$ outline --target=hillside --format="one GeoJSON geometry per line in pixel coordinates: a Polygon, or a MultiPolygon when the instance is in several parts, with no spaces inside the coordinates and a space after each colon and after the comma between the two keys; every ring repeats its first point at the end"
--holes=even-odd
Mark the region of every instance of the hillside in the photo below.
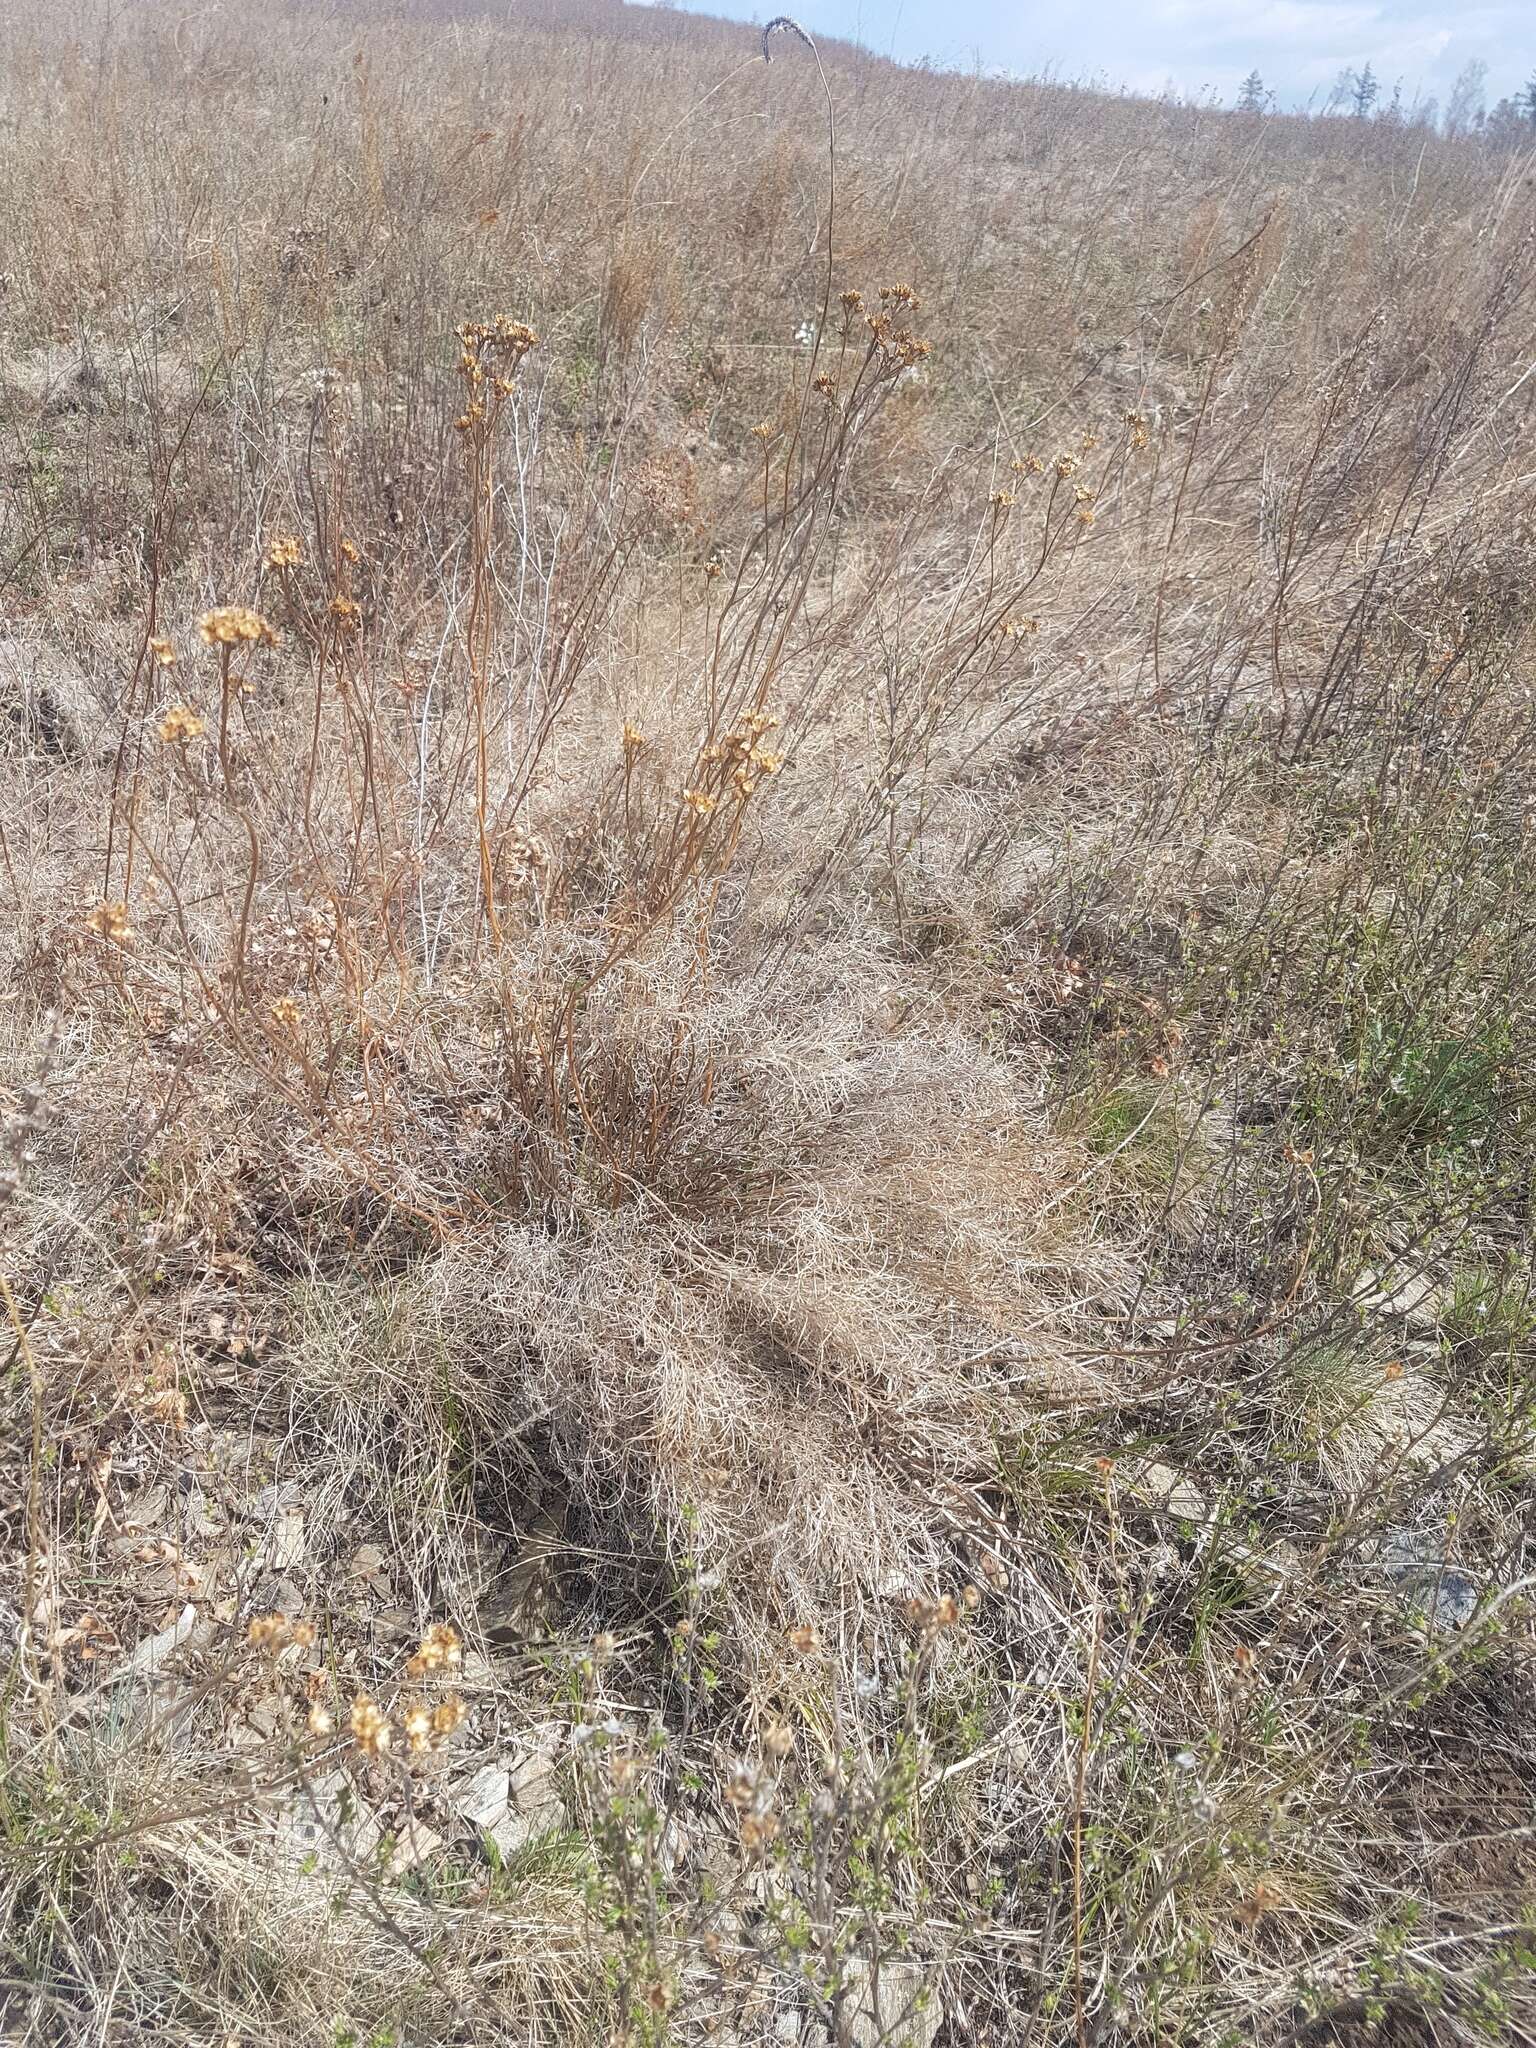
{"type": "Polygon", "coordinates": [[[1536,2038],[1535,1388],[1536,982],[1536,159],[1381,122],[1250,116],[901,68],[848,47],[649,8],[69,3],[8,23],[0,64],[0,2039],[163,2048],[802,2043],[804,2048],[1419,2048],[1536,2038]]]}

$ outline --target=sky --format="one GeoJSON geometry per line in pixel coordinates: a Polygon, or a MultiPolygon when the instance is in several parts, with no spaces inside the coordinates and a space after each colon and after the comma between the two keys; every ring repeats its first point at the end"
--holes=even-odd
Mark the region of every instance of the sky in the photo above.
{"type": "MultiPolygon", "coordinates": [[[[1471,59],[1488,63],[1487,104],[1520,89],[1536,70],[1536,0],[1260,0],[1045,0],[798,0],[786,0],[807,30],[851,38],[904,62],[922,59],[1000,71],[1043,72],[1146,94],[1211,92],[1230,104],[1248,73],[1256,68],[1283,108],[1324,103],[1342,69],[1372,65],[1387,100],[1400,80],[1405,103],[1435,95],[1443,107],[1455,77],[1471,59]]],[[[683,0],[744,21],[767,18],[777,9],[743,0],[683,0]]]]}

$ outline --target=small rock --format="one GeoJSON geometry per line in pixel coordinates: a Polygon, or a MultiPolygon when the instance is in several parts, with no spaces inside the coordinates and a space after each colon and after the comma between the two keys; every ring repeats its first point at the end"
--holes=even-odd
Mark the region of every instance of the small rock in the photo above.
{"type": "Polygon", "coordinates": [[[291,1578],[284,1576],[278,1578],[269,1590],[269,1604],[272,1610],[290,1619],[303,1615],[306,1604],[304,1594],[291,1578]]]}
{"type": "Polygon", "coordinates": [[[382,1590],[387,1588],[388,1576],[385,1555],[379,1547],[372,1543],[364,1543],[354,1554],[347,1567],[348,1576],[382,1590]]]}
{"type": "Polygon", "coordinates": [[[861,1958],[850,1958],[843,1966],[852,2014],[851,2040],[855,2048],[931,2048],[945,2019],[937,1994],[928,1983],[929,1973],[918,1963],[894,1958],[882,1960],[878,1974],[861,1958]]]}
{"type": "Polygon", "coordinates": [[[289,1508],[279,1514],[269,1526],[258,1553],[257,1563],[259,1569],[285,1572],[303,1563],[307,1554],[306,1517],[302,1508],[289,1508]]]}
{"type": "Polygon", "coordinates": [[[556,1786],[554,1764],[547,1755],[535,1752],[520,1756],[504,1758],[485,1764],[464,1785],[446,1794],[449,1803],[493,1843],[504,1860],[565,1823],[564,1807],[556,1786]]]}
{"type": "Polygon", "coordinates": [[[139,1643],[126,1660],[120,1675],[126,1678],[154,1680],[172,1656],[190,1640],[197,1625],[197,1609],[188,1602],[174,1623],[158,1634],[139,1643]]]}
{"type": "Polygon", "coordinates": [[[1130,1486],[1152,1505],[1176,1519],[1194,1524],[1205,1523],[1209,1514],[1209,1507],[1203,1494],[1185,1474],[1155,1459],[1147,1459],[1128,1474],[1130,1486]]]}
{"type": "Polygon", "coordinates": [[[273,1843],[281,1859],[337,1874],[371,1862],[383,1835],[375,1813],[358,1795],[346,1772],[339,1769],[313,1782],[308,1793],[301,1786],[277,1818],[273,1843]]]}
{"type": "Polygon", "coordinates": [[[1407,1605],[1424,1616],[1434,1630],[1460,1630],[1473,1619],[1483,1591],[1475,1578],[1446,1557],[1448,1533],[1444,1526],[1414,1527],[1400,1525],[1388,1531],[1380,1543],[1379,1562],[1383,1574],[1407,1605]]]}
{"type": "Polygon", "coordinates": [[[394,1834],[386,1865],[387,1875],[397,1878],[426,1861],[443,1846],[443,1838],[417,1816],[406,1816],[394,1834]]]}
{"type": "Polygon", "coordinates": [[[1410,1325],[1433,1327],[1439,1324],[1444,1306],[1444,1291],[1434,1279],[1422,1271],[1412,1271],[1396,1279],[1389,1273],[1384,1276],[1372,1268],[1362,1268],[1352,1293],[1355,1306],[1370,1314],[1402,1317],[1410,1325]]]}
{"type": "Polygon", "coordinates": [[[281,1514],[302,1507],[304,1496],[299,1482],[290,1480],[263,1487],[250,1502],[248,1512],[250,1517],[265,1524],[271,1523],[281,1514]]]}
{"type": "Polygon", "coordinates": [[[274,1741],[287,1731],[287,1717],[280,1702],[270,1700],[263,1700],[255,1703],[248,1709],[245,1718],[250,1729],[263,1740],[269,1742],[274,1741]]]}
{"type": "Polygon", "coordinates": [[[119,1517],[123,1529],[140,1531],[161,1526],[167,1517],[169,1497],[166,1487],[159,1484],[153,1484],[139,1492],[126,1502],[119,1517]]]}
{"type": "Polygon", "coordinates": [[[510,1772],[506,1763],[490,1763],[479,1769],[469,1781],[449,1795],[453,1805],[473,1826],[490,1829],[504,1818],[510,1805],[510,1772]]]}

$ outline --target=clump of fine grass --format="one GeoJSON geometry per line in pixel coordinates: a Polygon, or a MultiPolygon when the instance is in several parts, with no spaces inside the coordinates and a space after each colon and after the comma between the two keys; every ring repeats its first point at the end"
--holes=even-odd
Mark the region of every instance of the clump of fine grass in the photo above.
{"type": "Polygon", "coordinates": [[[1297,2040],[1387,2025],[1460,2042],[1528,2025],[1531,1324],[1531,553],[1520,420],[1536,275],[1498,154],[1389,125],[1245,120],[1025,83],[911,73],[807,36],[629,16],[471,21],[437,5],[268,33],[142,6],[129,33],[88,5],[18,29],[3,57],[0,592],[18,627],[0,660],[0,1493],[0,2004],[28,2038],[587,2039],[1297,2040]],[[85,205],[66,167],[90,162],[116,201],[85,205]]]}

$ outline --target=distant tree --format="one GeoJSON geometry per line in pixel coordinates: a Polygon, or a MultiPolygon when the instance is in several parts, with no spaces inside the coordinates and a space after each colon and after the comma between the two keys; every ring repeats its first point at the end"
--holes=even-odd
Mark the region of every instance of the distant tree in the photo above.
{"type": "Polygon", "coordinates": [[[1472,59],[1464,66],[1454,81],[1447,106],[1444,131],[1451,136],[1463,135],[1474,129],[1484,110],[1484,96],[1488,65],[1484,60],[1472,59]]]}
{"type": "Polygon", "coordinates": [[[1536,72],[1533,73],[1520,98],[1520,106],[1527,119],[1532,125],[1536,125],[1536,72]]]}
{"type": "Polygon", "coordinates": [[[1237,104],[1238,111],[1250,113],[1263,112],[1270,98],[1260,72],[1255,68],[1243,82],[1237,104]]]}
{"type": "Polygon", "coordinates": [[[1354,75],[1351,96],[1355,116],[1361,119],[1368,118],[1379,95],[1380,88],[1371,65],[1367,63],[1363,71],[1354,75]]]}
{"type": "Polygon", "coordinates": [[[1352,101],[1356,80],[1354,71],[1346,67],[1340,72],[1326,104],[1326,112],[1336,112],[1352,101]]]}
{"type": "Polygon", "coordinates": [[[1500,100],[1487,116],[1482,132],[1487,140],[1497,148],[1516,148],[1528,146],[1530,125],[1521,103],[1507,97],[1500,100]]]}

